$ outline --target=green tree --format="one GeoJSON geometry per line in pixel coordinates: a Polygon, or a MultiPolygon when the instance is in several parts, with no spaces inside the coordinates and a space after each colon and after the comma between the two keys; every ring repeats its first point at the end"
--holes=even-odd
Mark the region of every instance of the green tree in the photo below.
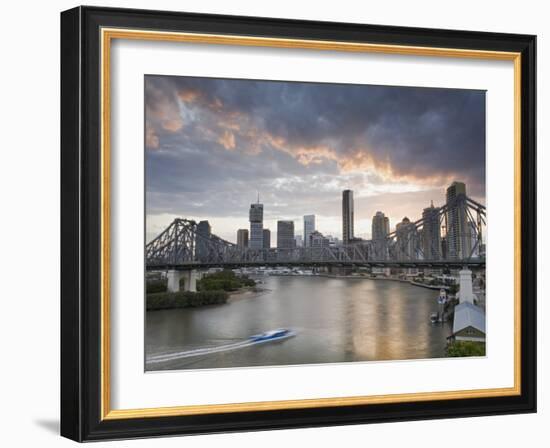
{"type": "Polygon", "coordinates": [[[485,356],[485,343],[481,342],[469,341],[455,341],[447,346],[447,357],[457,357],[480,356],[485,356]]]}
{"type": "Polygon", "coordinates": [[[228,291],[234,291],[242,287],[250,287],[255,285],[254,280],[248,278],[248,276],[237,276],[232,270],[225,270],[219,272],[207,275],[197,282],[197,288],[201,291],[215,291],[219,290],[228,291]]]}

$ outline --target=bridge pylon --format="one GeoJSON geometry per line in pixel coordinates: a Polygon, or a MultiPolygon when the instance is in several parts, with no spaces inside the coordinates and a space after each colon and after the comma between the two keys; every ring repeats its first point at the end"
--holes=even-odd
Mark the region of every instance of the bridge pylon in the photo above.
{"type": "Polygon", "coordinates": [[[183,290],[186,291],[197,292],[196,284],[198,273],[196,270],[168,270],[167,275],[167,288],[168,292],[180,292],[180,281],[183,277],[183,290]]]}

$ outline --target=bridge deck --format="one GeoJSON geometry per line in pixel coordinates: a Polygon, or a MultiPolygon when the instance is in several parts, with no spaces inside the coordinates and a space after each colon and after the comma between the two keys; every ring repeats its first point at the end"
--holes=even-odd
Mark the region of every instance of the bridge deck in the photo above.
{"type": "Polygon", "coordinates": [[[186,270],[197,269],[222,268],[232,269],[250,267],[384,267],[407,268],[429,268],[438,269],[447,268],[458,269],[466,266],[472,268],[485,268],[485,260],[480,259],[478,260],[459,260],[425,261],[421,260],[409,261],[377,261],[357,262],[333,261],[311,262],[289,261],[264,261],[242,262],[210,262],[204,263],[198,262],[190,262],[174,264],[167,263],[151,264],[146,264],[146,270],[150,271],[165,270],[186,270]]]}

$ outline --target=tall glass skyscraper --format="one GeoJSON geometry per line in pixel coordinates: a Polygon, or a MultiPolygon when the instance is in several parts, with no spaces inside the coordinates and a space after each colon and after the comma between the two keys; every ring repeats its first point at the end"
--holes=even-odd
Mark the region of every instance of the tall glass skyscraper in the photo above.
{"type": "Polygon", "coordinates": [[[455,181],[447,188],[446,197],[448,209],[447,216],[447,255],[449,259],[462,259],[470,257],[471,247],[471,231],[468,223],[466,207],[464,201],[459,200],[466,195],[466,187],[464,183],[455,181]]]}
{"type": "Polygon", "coordinates": [[[195,255],[197,260],[204,260],[208,257],[208,253],[209,247],[208,241],[211,237],[211,227],[209,221],[205,220],[199,222],[196,229],[197,235],[195,247],[195,255]]]}
{"type": "Polygon", "coordinates": [[[404,217],[402,221],[396,225],[396,232],[397,256],[399,260],[413,260],[417,259],[417,255],[416,251],[418,235],[415,224],[410,221],[408,217],[404,217]]]}
{"type": "Polygon", "coordinates": [[[424,222],[422,236],[422,243],[424,259],[429,260],[439,260],[441,256],[441,230],[439,214],[440,208],[434,206],[432,202],[430,207],[424,208],[422,216],[424,222]]]}
{"type": "Polygon", "coordinates": [[[249,214],[250,229],[249,238],[249,249],[263,249],[263,204],[259,203],[251,204],[249,214]]]}
{"type": "Polygon", "coordinates": [[[310,247],[310,236],[315,230],[315,215],[306,215],[303,217],[304,225],[304,234],[303,232],[304,239],[303,243],[304,247],[310,247]]]}
{"type": "Polygon", "coordinates": [[[384,212],[377,211],[372,220],[372,240],[384,240],[388,236],[389,232],[389,218],[385,216],[384,212]]]}
{"type": "Polygon", "coordinates": [[[271,247],[271,233],[269,229],[263,229],[263,248],[266,249],[270,249],[271,247]]]}
{"type": "Polygon", "coordinates": [[[343,244],[349,244],[354,238],[354,211],[353,190],[344,190],[342,198],[342,208],[343,238],[343,244]]]}
{"type": "Polygon", "coordinates": [[[277,249],[291,249],[295,247],[294,232],[294,221],[277,221],[277,249]]]}
{"type": "Polygon", "coordinates": [[[249,230],[247,229],[238,229],[237,234],[237,245],[242,249],[247,248],[249,243],[249,230]]]}

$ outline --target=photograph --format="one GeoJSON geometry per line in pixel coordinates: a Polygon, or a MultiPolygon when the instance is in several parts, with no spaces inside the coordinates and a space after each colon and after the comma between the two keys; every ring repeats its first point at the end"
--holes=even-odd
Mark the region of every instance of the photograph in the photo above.
{"type": "Polygon", "coordinates": [[[486,177],[486,90],[177,76],[146,74],[144,80],[145,242],[144,255],[145,371],[291,366],[333,363],[397,361],[460,357],[485,357],[487,297],[485,267],[487,252],[486,177]]]}

